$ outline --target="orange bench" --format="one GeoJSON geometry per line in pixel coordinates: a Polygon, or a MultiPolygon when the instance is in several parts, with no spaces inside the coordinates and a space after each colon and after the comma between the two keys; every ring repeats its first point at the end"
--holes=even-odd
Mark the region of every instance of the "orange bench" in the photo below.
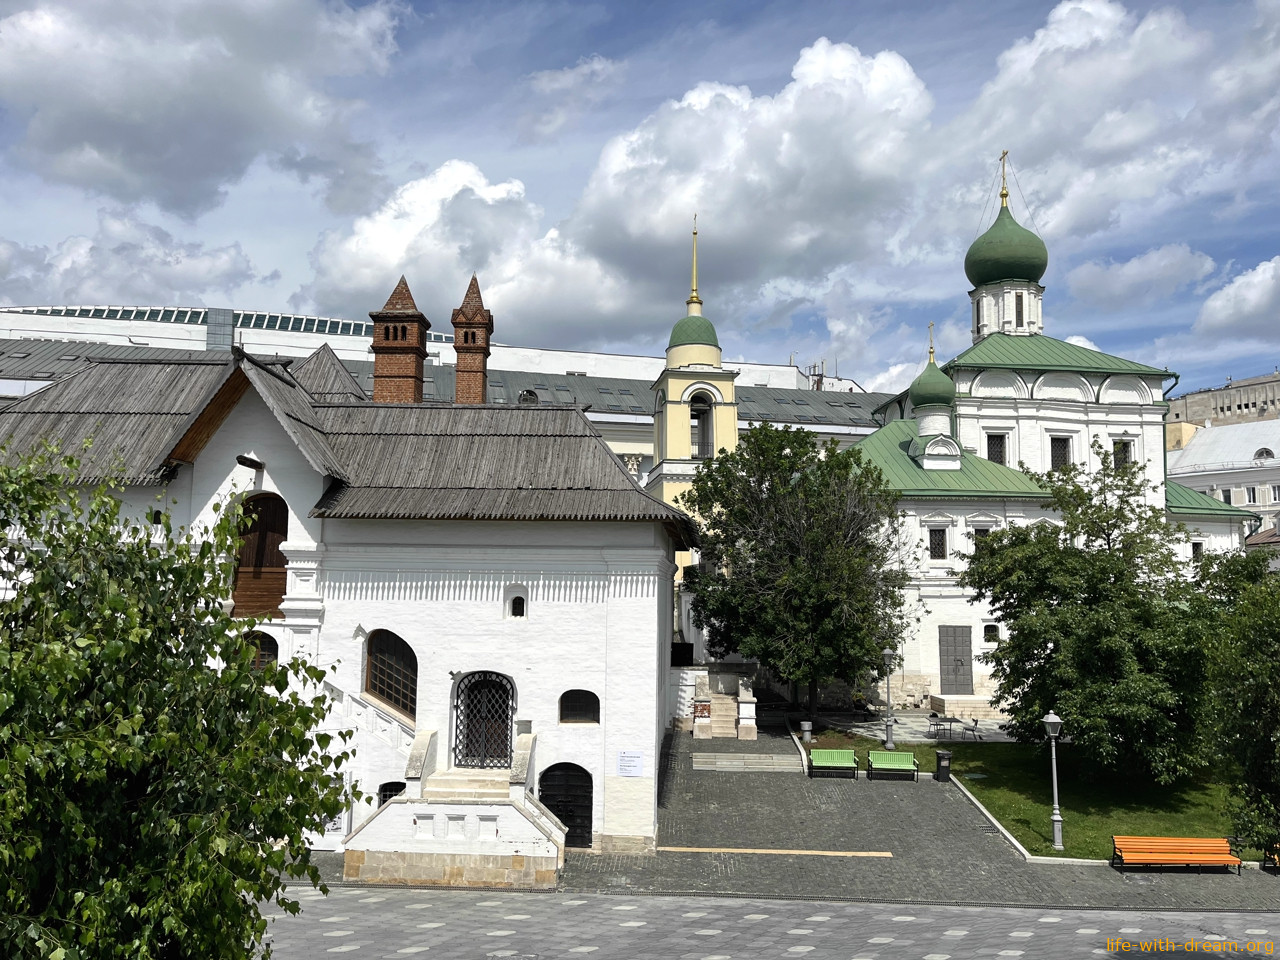
{"type": "Polygon", "coordinates": [[[1113,836],[1113,855],[1111,859],[1112,866],[1143,865],[1155,865],[1196,866],[1202,870],[1203,866],[1236,866],[1238,875],[1241,871],[1242,861],[1232,848],[1228,838],[1172,838],[1129,836],[1113,836]]]}

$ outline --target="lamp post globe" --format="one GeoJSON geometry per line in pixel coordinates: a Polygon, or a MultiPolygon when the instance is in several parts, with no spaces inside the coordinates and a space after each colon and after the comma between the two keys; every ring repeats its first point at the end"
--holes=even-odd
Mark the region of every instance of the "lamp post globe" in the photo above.
{"type": "Polygon", "coordinates": [[[893,727],[894,723],[891,693],[891,675],[896,656],[896,652],[893,648],[887,647],[882,650],[886,672],[886,726],[885,749],[894,751],[895,747],[893,739],[893,727]]]}
{"type": "Polygon", "coordinates": [[[1056,764],[1056,742],[1061,732],[1063,721],[1051,710],[1042,720],[1051,745],[1051,767],[1053,798],[1053,808],[1051,817],[1053,833],[1053,849],[1058,850],[1063,850],[1062,827],[1062,818],[1060,812],[1058,794],[1058,784],[1056,764]]]}

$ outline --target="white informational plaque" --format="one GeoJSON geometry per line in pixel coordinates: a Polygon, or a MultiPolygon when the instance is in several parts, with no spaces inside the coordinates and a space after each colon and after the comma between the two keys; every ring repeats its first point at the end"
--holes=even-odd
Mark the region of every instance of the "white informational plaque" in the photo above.
{"type": "Polygon", "coordinates": [[[625,777],[643,777],[643,751],[619,751],[617,762],[617,775],[625,777]]]}

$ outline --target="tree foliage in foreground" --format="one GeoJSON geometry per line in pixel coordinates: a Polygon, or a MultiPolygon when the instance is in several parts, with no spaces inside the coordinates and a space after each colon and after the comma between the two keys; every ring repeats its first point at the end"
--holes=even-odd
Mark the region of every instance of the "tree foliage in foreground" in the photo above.
{"type": "Polygon", "coordinates": [[[1232,593],[1229,583],[1209,584],[1207,578],[1223,581],[1229,569],[1187,563],[1177,552],[1189,539],[1184,528],[1168,522],[1140,463],[1116,463],[1097,440],[1092,448],[1102,467],[1091,474],[1078,465],[1032,477],[1047,490],[1047,502],[1062,522],[1009,527],[978,541],[960,581],[988,602],[1007,633],[986,658],[997,686],[995,699],[1009,715],[1008,731],[1019,741],[1043,740],[1042,717],[1052,709],[1064,719],[1064,729],[1095,770],[1148,777],[1166,785],[1203,769],[1208,759],[1207,736],[1210,703],[1205,642],[1223,616],[1223,604],[1206,601],[1213,590],[1232,593]]]}
{"type": "Polygon", "coordinates": [[[154,528],[127,523],[111,490],[77,491],[75,460],[45,456],[0,467],[1,575],[17,588],[0,603],[0,949],[6,958],[113,960],[221,960],[253,956],[266,928],[258,904],[271,900],[296,913],[285,892],[290,878],[320,882],[303,837],[345,809],[343,791],[332,777],[348,755],[328,734],[313,732],[327,714],[327,698],[299,695],[299,689],[318,690],[324,672],[301,661],[253,667],[254,648],[243,640],[246,623],[229,618],[219,601],[230,594],[236,543],[236,516],[225,514],[199,543],[174,534],[167,519],[154,528]]]}
{"type": "Polygon", "coordinates": [[[681,504],[699,519],[701,564],[686,571],[684,585],[693,591],[692,609],[695,623],[706,631],[710,650],[720,657],[732,651],[760,662],[784,680],[809,685],[811,709],[817,685],[835,679],[853,682],[883,673],[882,647],[898,647],[905,625],[904,594],[907,576],[899,554],[900,526],[896,494],[856,447],[841,452],[833,440],[821,446],[811,432],[760,424],[741,435],[737,449],[703,462],[681,504]]]}
{"type": "Polygon", "coordinates": [[[1264,850],[1280,847],[1280,574],[1265,570],[1271,554],[1257,551],[1242,558],[1231,558],[1224,574],[1217,577],[1236,587],[1229,595],[1218,598],[1223,612],[1221,627],[1210,639],[1212,674],[1212,702],[1216,715],[1214,747],[1231,766],[1231,812],[1235,833],[1251,846],[1264,850]]]}

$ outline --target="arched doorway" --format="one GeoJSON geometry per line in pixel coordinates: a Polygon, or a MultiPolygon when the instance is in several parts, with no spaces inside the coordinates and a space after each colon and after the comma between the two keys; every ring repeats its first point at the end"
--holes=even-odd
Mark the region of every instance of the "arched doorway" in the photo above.
{"type": "Polygon", "coordinates": [[[539,778],[539,800],[567,827],[566,846],[575,847],[590,847],[592,842],[593,783],[590,773],[580,766],[570,763],[560,763],[547,768],[539,778]]]}
{"type": "Polygon", "coordinates": [[[288,538],[288,509],[284,500],[277,495],[268,493],[255,496],[245,501],[241,528],[243,538],[239,552],[233,592],[234,612],[237,617],[278,615],[286,586],[286,560],[279,547],[288,538]]]}
{"type": "Polygon", "coordinates": [[[513,738],[512,734],[515,706],[514,686],[508,677],[494,672],[482,671],[465,675],[457,684],[454,708],[455,721],[454,762],[455,767],[484,768],[506,768],[511,766],[513,738]]]}

